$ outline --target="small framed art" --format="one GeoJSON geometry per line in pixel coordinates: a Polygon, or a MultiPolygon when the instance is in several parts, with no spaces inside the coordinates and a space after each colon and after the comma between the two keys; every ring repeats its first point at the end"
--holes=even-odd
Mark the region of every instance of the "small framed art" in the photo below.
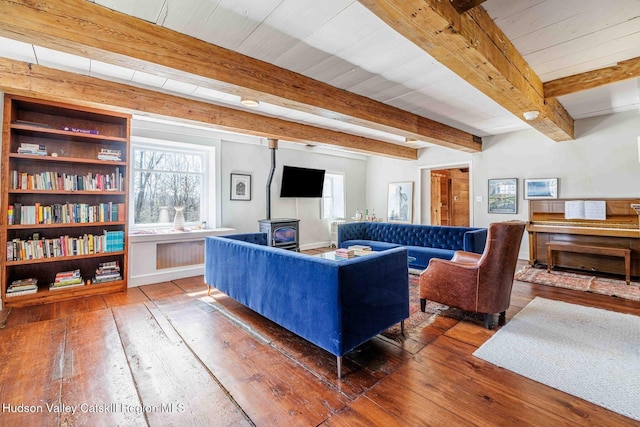
{"type": "Polygon", "coordinates": [[[517,178],[508,178],[504,179],[488,179],[488,212],[492,213],[513,214],[517,214],[517,178]]]}
{"type": "Polygon", "coordinates": [[[396,183],[389,183],[388,188],[388,199],[387,216],[389,222],[412,223],[413,207],[413,182],[398,182],[396,183]]]}
{"type": "Polygon", "coordinates": [[[231,191],[230,200],[236,200],[247,201],[251,200],[251,175],[243,174],[231,173],[231,191]]]}
{"type": "Polygon", "coordinates": [[[543,178],[541,179],[524,179],[524,199],[541,199],[558,198],[558,178],[543,178]]]}

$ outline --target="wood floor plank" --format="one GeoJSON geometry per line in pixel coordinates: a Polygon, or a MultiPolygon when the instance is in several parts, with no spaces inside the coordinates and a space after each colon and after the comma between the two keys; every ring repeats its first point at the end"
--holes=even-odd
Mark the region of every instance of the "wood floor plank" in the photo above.
{"type": "Polygon", "coordinates": [[[0,402],[1,407],[0,426],[57,426],[60,422],[60,415],[47,406],[60,404],[61,373],[59,364],[65,352],[66,321],[62,320],[50,320],[52,321],[33,322],[0,330],[0,402]],[[25,406],[29,412],[24,411],[25,406]]]}
{"type": "Polygon", "coordinates": [[[56,318],[64,318],[72,316],[76,314],[89,312],[91,311],[103,309],[107,307],[105,302],[102,296],[90,296],[92,297],[87,297],[54,303],[52,304],[55,308],[55,314],[56,318]]]}
{"type": "MultiPolygon", "coordinates": [[[[438,398],[432,399],[424,396],[437,392],[433,387],[419,387],[419,392],[415,390],[416,386],[411,386],[418,380],[413,377],[404,377],[394,373],[383,380],[364,395],[379,406],[383,407],[388,412],[408,426],[470,426],[475,425],[462,415],[452,411],[440,402],[438,398]]],[[[406,373],[412,371],[405,365],[398,370],[406,373]]]]}
{"type": "MultiPolygon", "coordinates": [[[[474,425],[553,425],[570,425],[566,420],[551,413],[546,413],[544,409],[530,404],[525,400],[518,399],[499,388],[490,389],[476,383],[473,378],[463,374],[450,366],[438,363],[429,358],[418,356],[395,372],[365,395],[380,404],[395,390],[407,389],[420,397],[414,397],[415,401],[423,400],[422,407],[437,408],[441,411],[447,411],[474,425]]],[[[427,347],[421,354],[429,351],[433,345],[427,347]]]]}
{"type": "Polygon", "coordinates": [[[158,300],[163,298],[167,298],[183,294],[185,292],[172,282],[162,282],[162,283],[139,286],[138,288],[151,300],[158,300]]]}
{"type": "Polygon", "coordinates": [[[251,425],[244,414],[210,373],[182,341],[176,342],[168,338],[154,317],[143,303],[113,308],[115,319],[125,351],[136,385],[149,425],[230,426],[251,425]]]}
{"type": "Polygon", "coordinates": [[[225,387],[256,425],[310,426],[320,424],[331,414],[344,407],[348,400],[341,392],[325,382],[270,344],[268,340],[253,332],[246,326],[239,325],[219,310],[205,311],[192,301],[172,302],[168,300],[158,301],[160,309],[194,352],[225,387]]]}
{"type": "Polygon", "coordinates": [[[5,324],[6,327],[9,327],[34,322],[52,320],[56,318],[55,309],[55,304],[45,304],[34,306],[16,308],[12,308],[9,316],[5,324]]]}
{"type": "Polygon", "coordinates": [[[208,285],[204,281],[204,277],[203,275],[180,279],[174,279],[172,282],[182,289],[186,293],[200,293],[208,291],[208,285]]]}
{"type": "Polygon", "coordinates": [[[102,296],[104,300],[107,307],[113,307],[137,303],[142,302],[149,301],[149,298],[137,287],[133,287],[124,292],[117,292],[106,294],[102,296]]]}
{"type": "MultiPolygon", "coordinates": [[[[453,380],[471,384],[479,389],[475,393],[488,395],[492,401],[511,401],[510,396],[514,398],[518,408],[517,412],[524,422],[544,422],[548,425],[562,423],[573,425],[577,424],[602,425],[638,425],[627,418],[585,401],[573,397],[567,394],[491,364],[473,356],[476,346],[467,344],[444,335],[419,355],[423,358],[420,368],[426,376],[434,371],[443,372],[441,366],[457,374],[448,376],[453,380]]],[[[473,393],[473,388],[467,387],[468,392],[473,393]]]]}
{"type": "Polygon", "coordinates": [[[480,325],[467,322],[460,322],[445,332],[443,335],[474,346],[478,347],[488,340],[492,336],[494,335],[497,330],[489,330],[480,325]]]}
{"type": "Polygon", "coordinates": [[[355,400],[347,407],[331,417],[321,425],[328,427],[369,427],[374,426],[397,427],[403,427],[407,425],[406,420],[401,419],[393,415],[364,396],[355,400]]]}
{"type": "Polygon", "coordinates": [[[77,409],[74,413],[62,413],[61,425],[124,426],[140,426],[147,425],[144,414],[139,410],[142,406],[137,394],[136,388],[111,310],[100,310],[74,316],[69,318],[66,339],[61,402],[77,409]]]}

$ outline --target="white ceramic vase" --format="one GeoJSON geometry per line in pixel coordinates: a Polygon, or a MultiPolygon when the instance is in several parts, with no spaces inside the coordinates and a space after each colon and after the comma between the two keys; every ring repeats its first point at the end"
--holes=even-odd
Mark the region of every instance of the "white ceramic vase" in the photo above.
{"type": "Polygon", "coordinates": [[[174,218],[174,225],[173,227],[175,231],[184,231],[185,229],[184,207],[185,206],[176,206],[174,208],[176,212],[174,218]]]}

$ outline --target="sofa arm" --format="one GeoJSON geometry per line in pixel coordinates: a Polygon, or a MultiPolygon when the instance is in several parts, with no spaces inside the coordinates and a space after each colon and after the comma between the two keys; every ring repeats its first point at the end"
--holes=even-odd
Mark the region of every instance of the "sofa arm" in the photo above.
{"type": "Polygon", "coordinates": [[[238,234],[226,235],[222,236],[222,237],[234,240],[237,240],[260,245],[267,246],[268,242],[267,233],[246,233],[244,234],[238,234]]]}
{"type": "Polygon", "coordinates": [[[338,225],[338,236],[337,234],[338,242],[338,247],[341,247],[340,244],[345,241],[352,240],[367,240],[367,222],[355,222],[353,223],[346,223],[338,225]]]}
{"type": "Polygon", "coordinates": [[[464,237],[463,246],[463,250],[468,252],[472,252],[482,254],[485,248],[487,236],[487,228],[482,228],[465,232],[464,237]]]}

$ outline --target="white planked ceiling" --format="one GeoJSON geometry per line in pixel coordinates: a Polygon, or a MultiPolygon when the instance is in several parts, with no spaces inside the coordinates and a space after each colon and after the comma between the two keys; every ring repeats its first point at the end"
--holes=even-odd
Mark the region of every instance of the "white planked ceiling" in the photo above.
{"type": "MultiPolygon", "coordinates": [[[[356,1],[352,0],[140,0],[94,0],[98,4],[279,66],[344,89],[443,123],[479,136],[493,135],[528,128],[526,123],[491,100],[390,28],[356,1]]],[[[505,33],[543,81],[547,81],[608,66],[623,60],[640,57],[640,0],[518,0],[488,0],[482,4],[494,21],[505,33]]],[[[0,39],[0,55],[7,57],[144,87],[241,109],[238,97],[190,84],[5,39],[0,39]]],[[[563,96],[558,99],[575,119],[640,108],[640,79],[636,78],[590,90],[563,96]]],[[[400,144],[405,140],[400,136],[272,105],[263,103],[254,112],[329,128],[400,144]]],[[[417,147],[429,147],[428,143],[420,142],[417,147]]]]}

